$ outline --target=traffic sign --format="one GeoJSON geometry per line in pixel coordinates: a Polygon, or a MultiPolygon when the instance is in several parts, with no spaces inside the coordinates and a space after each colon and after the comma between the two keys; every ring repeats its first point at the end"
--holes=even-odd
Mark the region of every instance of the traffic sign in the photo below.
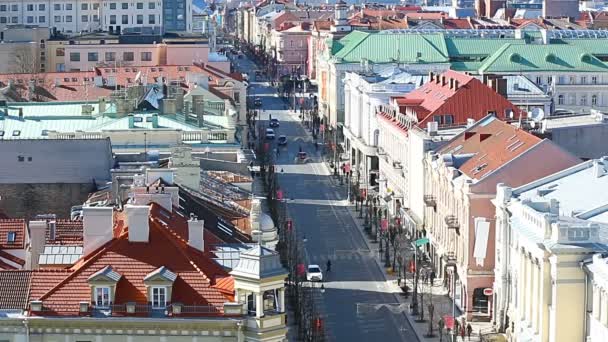
{"type": "Polygon", "coordinates": [[[416,248],[417,247],[418,247],[426,244],[430,242],[428,238],[422,238],[415,241],[416,248]]]}

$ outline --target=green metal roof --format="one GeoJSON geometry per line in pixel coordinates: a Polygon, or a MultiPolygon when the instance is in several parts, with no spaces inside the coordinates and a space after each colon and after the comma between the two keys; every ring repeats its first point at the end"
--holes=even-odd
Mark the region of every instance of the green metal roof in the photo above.
{"type": "Polygon", "coordinates": [[[448,62],[448,53],[443,34],[414,35],[408,34],[372,34],[355,31],[342,39],[340,43],[344,45],[335,55],[337,63],[357,63],[365,58],[374,63],[389,63],[398,60],[403,63],[444,63],[448,62]]]}
{"type": "Polygon", "coordinates": [[[456,71],[467,72],[477,72],[480,67],[483,63],[484,62],[468,62],[459,61],[455,62],[451,62],[451,69],[456,71]]]}
{"type": "Polygon", "coordinates": [[[495,52],[506,43],[517,44],[525,44],[525,40],[521,39],[509,39],[505,38],[499,39],[475,38],[458,38],[446,37],[445,41],[448,51],[450,57],[459,56],[489,56],[495,52]]]}
{"type": "Polygon", "coordinates": [[[594,55],[604,55],[604,56],[608,55],[608,43],[606,40],[590,39],[586,39],[562,39],[563,42],[567,44],[576,46],[585,50],[594,55]]]}
{"type": "Polygon", "coordinates": [[[518,44],[506,44],[484,61],[479,69],[479,73],[506,72],[554,71],[559,72],[569,71],[584,72],[608,72],[608,66],[604,63],[590,54],[585,50],[574,45],[556,44],[550,45],[528,44],[524,45],[518,44]]]}

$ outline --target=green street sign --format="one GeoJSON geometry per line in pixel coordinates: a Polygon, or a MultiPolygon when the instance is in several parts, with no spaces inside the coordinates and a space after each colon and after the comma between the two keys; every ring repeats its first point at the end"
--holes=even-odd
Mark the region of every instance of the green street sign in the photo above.
{"type": "Polygon", "coordinates": [[[415,241],[415,245],[418,247],[426,244],[430,242],[428,238],[423,238],[419,239],[415,241]]]}

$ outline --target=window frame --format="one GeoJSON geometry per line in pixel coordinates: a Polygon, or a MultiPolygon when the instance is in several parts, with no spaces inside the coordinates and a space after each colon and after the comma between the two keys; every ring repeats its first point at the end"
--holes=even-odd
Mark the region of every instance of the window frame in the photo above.
{"type": "Polygon", "coordinates": [[[99,308],[108,308],[110,307],[112,302],[111,299],[111,288],[108,286],[95,286],[94,289],[94,302],[96,307],[99,308]],[[101,291],[101,305],[100,303],[100,299],[99,295],[101,291]]]}
{"type": "Polygon", "coordinates": [[[152,286],[150,290],[151,292],[151,296],[150,301],[153,309],[163,309],[167,307],[167,295],[168,291],[166,286],[152,286]],[[161,301],[160,303],[161,295],[161,291],[162,293],[162,298],[164,302],[161,306],[161,301]]]}

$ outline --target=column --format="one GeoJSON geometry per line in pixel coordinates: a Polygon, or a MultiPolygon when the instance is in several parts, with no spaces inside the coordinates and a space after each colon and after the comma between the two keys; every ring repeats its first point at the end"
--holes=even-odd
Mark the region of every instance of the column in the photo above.
{"type": "Polygon", "coordinates": [[[535,333],[538,333],[539,329],[539,315],[541,308],[539,304],[540,298],[540,294],[539,275],[540,271],[538,263],[538,259],[534,259],[532,266],[533,278],[533,284],[532,291],[534,295],[532,297],[533,301],[533,305],[531,305],[532,311],[532,326],[535,333]]]}
{"type": "Polygon", "coordinates": [[[526,277],[525,266],[525,255],[523,249],[519,249],[518,253],[519,255],[520,266],[518,272],[518,281],[519,285],[517,306],[519,310],[519,318],[522,322],[525,318],[525,286],[526,277]]]}
{"type": "Polygon", "coordinates": [[[261,318],[263,315],[263,293],[255,293],[256,305],[256,318],[261,318]]]}
{"type": "Polygon", "coordinates": [[[279,291],[279,312],[285,312],[285,290],[284,288],[280,288],[279,291]]]}

